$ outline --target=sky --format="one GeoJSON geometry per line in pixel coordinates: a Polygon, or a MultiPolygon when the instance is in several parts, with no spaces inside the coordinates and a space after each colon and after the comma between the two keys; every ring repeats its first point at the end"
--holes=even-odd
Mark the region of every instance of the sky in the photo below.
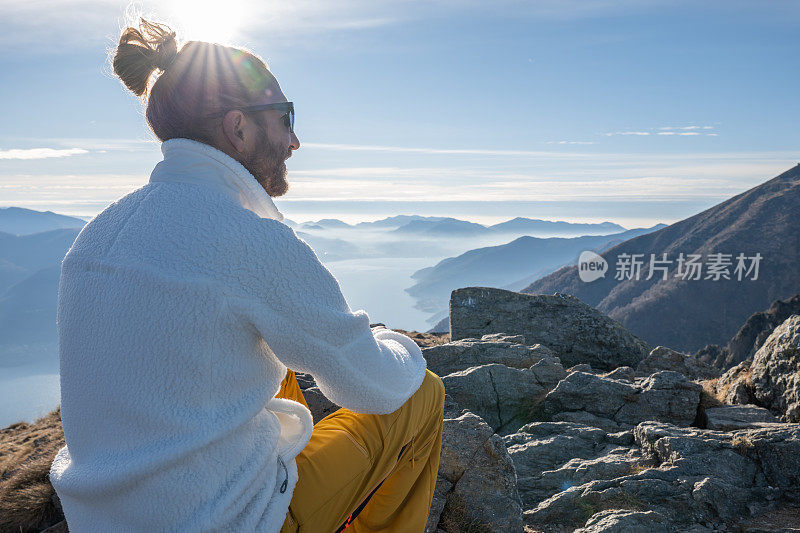
{"type": "Polygon", "coordinates": [[[138,13],[173,25],[183,39],[215,40],[246,47],[263,57],[294,104],[300,148],[288,162],[290,191],[274,201],[287,218],[297,221],[334,217],[353,222],[400,214],[452,216],[488,224],[519,216],[579,222],[613,221],[630,228],[678,221],[766,181],[800,161],[800,71],[797,60],[800,37],[800,1],[573,0],[495,1],[413,0],[378,2],[365,0],[272,2],[256,0],[128,2],[97,0],[0,0],[0,204],[91,217],[115,200],[146,184],[153,166],[161,159],[159,144],[144,124],[143,104],[114,77],[109,59],[122,28],[138,13]]]}

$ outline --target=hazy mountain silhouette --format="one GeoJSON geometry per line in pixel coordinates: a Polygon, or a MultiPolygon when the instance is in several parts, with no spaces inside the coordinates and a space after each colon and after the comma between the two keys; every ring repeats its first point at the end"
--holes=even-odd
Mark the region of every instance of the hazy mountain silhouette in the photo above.
{"type": "Polygon", "coordinates": [[[437,222],[446,220],[450,217],[423,216],[419,215],[397,215],[370,222],[359,222],[354,227],[362,229],[394,228],[398,228],[412,221],[423,220],[431,222],[437,222]]]}
{"type": "Polygon", "coordinates": [[[0,297],[9,288],[37,271],[60,263],[77,236],[81,229],[59,229],[28,235],[18,236],[0,232],[0,297]]]}
{"type": "Polygon", "coordinates": [[[533,219],[522,217],[516,217],[516,218],[497,224],[489,226],[491,230],[497,232],[542,234],[563,235],[601,235],[624,232],[626,228],[611,222],[605,222],[597,224],[573,223],[561,221],[552,221],[537,219],[533,219]]]}
{"type": "Polygon", "coordinates": [[[311,234],[301,231],[295,231],[298,237],[307,243],[314,251],[321,261],[333,261],[358,257],[361,253],[360,247],[350,242],[340,239],[323,237],[311,234]]]}
{"type": "Polygon", "coordinates": [[[321,219],[313,223],[312,221],[305,222],[299,225],[299,229],[348,229],[354,227],[349,224],[337,219],[321,219]]]}
{"type": "Polygon", "coordinates": [[[418,308],[431,312],[446,308],[452,289],[469,286],[504,287],[513,284],[518,289],[526,286],[520,281],[532,275],[541,277],[566,264],[576,262],[581,252],[585,250],[604,250],[620,241],[657,230],[665,226],[661,224],[648,228],[634,229],[611,235],[596,235],[566,238],[562,237],[541,238],[528,236],[520,237],[506,244],[473,249],[458,256],[445,259],[434,266],[419,270],[411,276],[418,282],[405,291],[418,301],[418,308]]]}
{"type": "MultiPolygon", "coordinates": [[[[60,263],[37,271],[6,290],[0,298],[0,353],[4,351],[3,347],[18,345],[33,345],[57,343],[56,314],[60,267],[60,263]]],[[[0,359],[0,364],[8,362],[0,359]]]]}
{"type": "Polygon", "coordinates": [[[691,217],[655,232],[625,241],[602,254],[610,267],[606,277],[587,283],[580,281],[576,267],[565,267],[533,283],[522,292],[534,294],[570,293],[620,322],[630,331],[652,345],[664,345],[692,353],[708,344],[725,344],[751,314],[766,308],[775,300],[789,298],[800,289],[800,232],[797,227],[800,210],[800,164],[774,178],[691,217]],[[649,261],[651,252],[660,260],[665,252],[668,260],[676,261],[680,254],[701,254],[704,265],[700,280],[685,280],[675,276],[675,263],[668,271],[668,279],[663,280],[660,272],[646,281],[647,263],[643,266],[641,279],[615,280],[617,260],[623,254],[644,254],[645,261],[649,261]],[[707,279],[708,254],[731,254],[730,280],[707,279]],[[739,281],[734,273],[736,256],[741,253],[749,257],[761,253],[758,279],[752,281],[753,273],[739,281]]]}
{"type": "Polygon", "coordinates": [[[8,233],[14,235],[27,235],[56,229],[69,228],[81,228],[86,224],[85,220],[55,213],[48,211],[43,212],[17,207],[7,207],[5,208],[0,208],[0,232],[8,233]]]}
{"type": "Polygon", "coordinates": [[[453,218],[436,221],[420,220],[413,220],[395,230],[391,233],[407,235],[422,235],[432,237],[441,237],[458,236],[458,237],[483,235],[491,231],[485,226],[477,223],[465,221],[453,218]]]}

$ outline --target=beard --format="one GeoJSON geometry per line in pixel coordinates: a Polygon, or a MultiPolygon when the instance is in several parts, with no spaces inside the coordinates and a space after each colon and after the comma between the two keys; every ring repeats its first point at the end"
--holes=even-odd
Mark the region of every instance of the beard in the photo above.
{"type": "Polygon", "coordinates": [[[283,195],[288,191],[289,185],[286,179],[287,173],[285,161],[289,151],[279,144],[270,144],[266,130],[259,125],[256,145],[263,148],[245,157],[242,164],[255,178],[269,196],[274,197],[283,195]]]}

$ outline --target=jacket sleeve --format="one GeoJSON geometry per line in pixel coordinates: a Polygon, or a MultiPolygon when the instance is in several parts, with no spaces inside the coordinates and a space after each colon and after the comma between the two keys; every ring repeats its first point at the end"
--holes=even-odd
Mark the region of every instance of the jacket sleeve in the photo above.
{"type": "Polygon", "coordinates": [[[370,320],[365,310],[351,311],[335,278],[321,263],[313,251],[292,229],[277,221],[259,218],[253,225],[245,247],[235,254],[227,287],[229,305],[235,314],[252,325],[280,361],[291,369],[311,374],[325,396],[338,405],[360,413],[382,414],[394,412],[418,389],[425,375],[426,363],[418,346],[409,337],[387,329],[369,327],[370,320]]]}

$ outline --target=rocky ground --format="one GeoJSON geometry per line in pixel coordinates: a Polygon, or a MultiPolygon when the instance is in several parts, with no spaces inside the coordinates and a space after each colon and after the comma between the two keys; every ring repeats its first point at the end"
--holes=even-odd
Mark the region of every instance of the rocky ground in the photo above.
{"type": "MultiPolygon", "coordinates": [[[[570,296],[519,295],[497,305],[490,321],[478,305],[471,316],[468,292],[450,320],[459,339],[450,340],[448,336],[405,332],[420,344],[430,369],[442,377],[447,393],[439,477],[426,531],[432,533],[507,531],[522,532],[783,532],[800,531],[800,381],[800,315],[791,315],[768,336],[754,356],[720,376],[719,371],[691,356],[662,347],[651,348],[604,315],[570,296]]],[[[0,531],[37,531],[60,520],[45,470],[63,440],[56,412],[34,424],[19,424],[0,431],[0,531]]],[[[316,421],[337,408],[321,394],[310,376],[297,375],[316,421]]]]}

